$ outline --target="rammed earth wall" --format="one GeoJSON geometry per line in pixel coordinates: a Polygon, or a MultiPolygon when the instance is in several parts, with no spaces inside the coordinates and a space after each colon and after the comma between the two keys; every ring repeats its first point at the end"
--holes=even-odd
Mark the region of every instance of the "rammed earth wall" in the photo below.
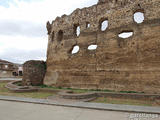
{"type": "Polygon", "coordinates": [[[23,75],[22,84],[25,85],[32,85],[34,86],[43,85],[43,82],[46,71],[46,63],[44,61],[40,61],[30,60],[32,61],[28,61],[23,64],[23,75]]]}
{"type": "Polygon", "coordinates": [[[75,10],[72,14],[68,15],[63,15],[62,17],[58,17],[50,24],[49,22],[47,23],[48,35],[47,66],[47,72],[45,76],[44,83],[48,85],[54,85],[64,87],[80,88],[99,89],[107,89],[119,91],[138,91],[152,93],[160,93],[160,0],[101,0],[95,5],[87,8],[79,9],[75,10]],[[144,21],[138,24],[134,20],[134,13],[139,12],[144,13],[144,21]],[[123,32],[133,32],[133,35],[131,37],[124,39],[119,37],[119,34],[123,32]],[[108,20],[108,27],[105,31],[101,31],[101,24],[104,20],[108,20]],[[97,45],[97,49],[93,50],[92,51],[88,50],[88,46],[93,44],[97,45]],[[72,54],[72,50],[76,45],[79,46],[79,52],[75,54],[72,54]],[[76,32],[77,27],[80,27],[80,35],[77,37],[76,32]]]}

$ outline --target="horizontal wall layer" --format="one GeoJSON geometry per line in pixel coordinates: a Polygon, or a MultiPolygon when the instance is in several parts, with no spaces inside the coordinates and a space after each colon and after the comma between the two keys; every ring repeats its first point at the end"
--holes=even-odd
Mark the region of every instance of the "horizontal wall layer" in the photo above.
{"type": "Polygon", "coordinates": [[[52,23],[53,24],[48,23],[47,26],[49,37],[47,55],[47,72],[45,78],[44,83],[48,85],[54,85],[64,87],[80,88],[101,89],[107,89],[119,91],[137,91],[155,93],[160,93],[160,23],[160,0],[99,0],[98,4],[90,7],[76,10],[69,16],[65,15],[61,17],[57,17],[52,23]],[[144,14],[144,21],[139,24],[134,21],[134,13],[141,12],[144,14]],[[130,37],[125,39],[119,37],[118,35],[124,32],[131,32],[134,34],[130,37]],[[108,20],[108,27],[105,31],[101,31],[101,24],[104,20],[108,20]],[[72,54],[72,50],[75,45],[79,46],[79,50],[77,54],[72,54]],[[97,45],[97,49],[93,50],[88,50],[88,46],[93,44],[97,45]],[[78,37],[76,34],[76,27],[80,27],[80,34],[78,37]]]}

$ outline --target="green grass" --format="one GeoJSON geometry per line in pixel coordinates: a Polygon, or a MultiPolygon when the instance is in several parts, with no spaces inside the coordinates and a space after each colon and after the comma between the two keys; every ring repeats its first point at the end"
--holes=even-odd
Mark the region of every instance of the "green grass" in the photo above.
{"type": "MultiPolygon", "coordinates": [[[[123,104],[132,105],[149,106],[160,106],[160,105],[159,105],[153,101],[138,100],[128,99],[111,98],[101,97],[100,97],[95,100],[91,102],[101,103],[116,104],[123,104]]],[[[9,91],[6,87],[5,89],[5,85],[8,83],[1,83],[0,81],[0,95],[9,96],[13,96],[22,97],[31,98],[46,99],[47,97],[55,95],[54,93],[48,92],[41,92],[37,91],[39,92],[23,93],[16,93],[9,91]]],[[[109,92],[113,92],[114,91],[106,90],[94,90],[80,89],[64,88],[59,88],[48,86],[46,86],[42,85],[44,86],[40,86],[40,88],[46,88],[54,90],[70,90],[74,92],[72,93],[83,93],[93,91],[109,92]]],[[[121,93],[136,93],[133,91],[121,91],[121,93]]]]}
{"type": "Polygon", "coordinates": [[[113,98],[111,98],[107,97],[109,98],[104,97],[100,97],[95,100],[91,102],[101,103],[114,104],[122,104],[131,105],[146,106],[160,106],[157,104],[153,101],[138,100],[128,99],[113,98]]]}
{"type": "MultiPolygon", "coordinates": [[[[79,93],[92,92],[117,92],[113,90],[103,89],[105,90],[97,89],[80,89],[68,88],[56,87],[52,86],[42,85],[38,87],[43,88],[45,88],[59,90],[70,90],[74,92],[75,93],[79,93]]],[[[128,91],[120,91],[117,93],[145,93],[143,92],[129,91],[128,91]]]]}
{"type": "Polygon", "coordinates": [[[3,87],[8,83],[0,83],[0,95],[9,96],[25,97],[32,98],[44,99],[50,96],[53,96],[55,94],[48,92],[38,92],[24,93],[18,93],[10,92],[7,88],[3,87]]]}
{"type": "Polygon", "coordinates": [[[53,90],[69,90],[74,92],[72,93],[83,93],[91,91],[92,90],[82,89],[76,89],[68,88],[56,87],[44,85],[38,86],[41,88],[47,88],[53,90]]]}

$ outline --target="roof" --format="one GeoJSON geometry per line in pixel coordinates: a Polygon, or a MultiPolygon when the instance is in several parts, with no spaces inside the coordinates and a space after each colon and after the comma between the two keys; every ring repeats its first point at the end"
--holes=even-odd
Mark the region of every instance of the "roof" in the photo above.
{"type": "Polygon", "coordinates": [[[14,63],[8,62],[10,61],[2,60],[0,58],[0,64],[12,64],[14,63]]]}

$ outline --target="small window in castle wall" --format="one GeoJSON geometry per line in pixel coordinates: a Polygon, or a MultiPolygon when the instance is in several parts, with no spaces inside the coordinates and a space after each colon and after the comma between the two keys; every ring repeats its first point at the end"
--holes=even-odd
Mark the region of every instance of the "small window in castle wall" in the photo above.
{"type": "Polygon", "coordinates": [[[105,20],[101,22],[101,26],[99,27],[101,27],[101,31],[105,31],[108,27],[108,20],[105,20]]]}
{"type": "Polygon", "coordinates": [[[80,34],[80,26],[77,26],[76,31],[76,35],[79,36],[80,34]]]}
{"type": "Polygon", "coordinates": [[[90,23],[88,21],[86,24],[86,28],[90,28],[90,23]]]}
{"type": "Polygon", "coordinates": [[[128,38],[132,36],[133,36],[133,32],[123,32],[118,35],[120,38],[126,39],[124,38],[128,38]]]}
{"type": "Polygon", "coordinates": [[[74,24],[74,35],[78,37],[80,34],[81,30],[79,24],[74,24]]]}
{"type": "Polygon", "coordinates": [[[74,54],[78,53],[80,48],[79,47],[77,44],[76,46],[74,46],[71,53],[74,54]]]}
{"type": "Polygon", "coordinates": [[[136,12],[134,15],[134,21],[139,24],[142,23],[143,23],[144,19],[144,13],[140,12],[136,12]]]}
{"type": "Polygon", "coordinates": [[[96,50],[97,49],[97,45],[90,45],[89,47],[88,45],[88,50],[96,50]]]}
{"type": "Polygon", "coordinates": [[[61,29],[58,33],[58,37],[57,38],[59,42],[61,42],[63,38],[63,31],[61,29]]]}

